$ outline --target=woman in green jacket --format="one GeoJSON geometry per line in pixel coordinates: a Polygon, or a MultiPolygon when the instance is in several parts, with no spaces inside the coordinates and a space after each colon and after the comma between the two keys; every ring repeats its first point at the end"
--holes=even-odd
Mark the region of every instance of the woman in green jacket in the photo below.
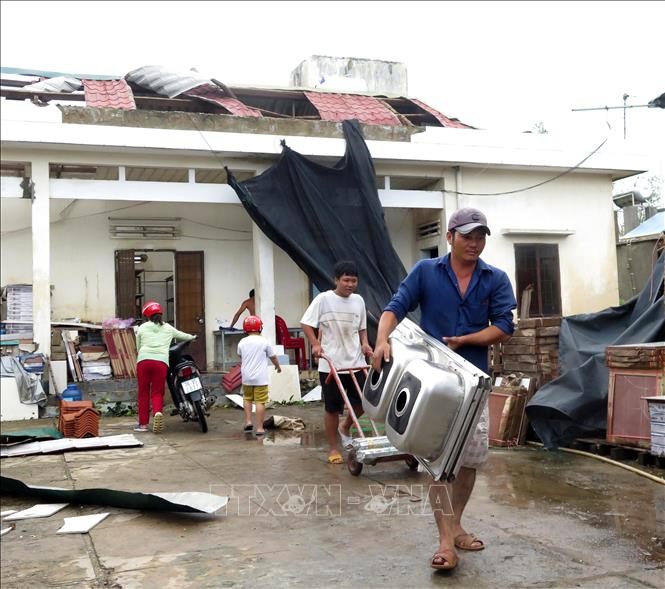
{"type": "Polygon", "coordinates": [[[159,433],[163,430],[164,424],[163,408],[165,389],[165,384],[169,363],[169,347],[173,339],[189,341],[193,340],[197,337],[180,331],[162,320],[163,311],[161,305],[154,301],[149,301],[143,306],[142,313],[148,319],[136,330],[136,343],[138,352],[137,361],[138,409],[138,423],[134,430],[138,432],[149,431],[150,406],[152,403],[153,417],[153,433],[159,433]]]}

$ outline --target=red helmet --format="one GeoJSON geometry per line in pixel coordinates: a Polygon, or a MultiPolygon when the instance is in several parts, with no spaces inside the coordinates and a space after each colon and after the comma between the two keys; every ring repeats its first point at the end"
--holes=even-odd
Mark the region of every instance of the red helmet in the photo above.
{"type": "Polygon", "coordinates": [[[263,323],[259,316],[251,315],[244,319],[243,324],[243,330],[248,333],[253,332],[261,332],[263,328],[263,323]]]}
{"type": "Polygon", "coordinates": [[[158,302],[154,301],[148,301],[143,307],[142,314],[148,318],[150,318],[157,314],[164,314],[161,306],[158,302]]]}

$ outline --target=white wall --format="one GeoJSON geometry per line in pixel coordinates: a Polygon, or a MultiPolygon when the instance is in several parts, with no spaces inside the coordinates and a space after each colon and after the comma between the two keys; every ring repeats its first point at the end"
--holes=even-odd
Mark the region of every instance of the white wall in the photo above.
{"type": "MultiPolygon", "coordinates": [[[[618,304],[619,299],[610,180],[608,176],[575,173],[570,174],[535,189],[515,194],[498,196],[460,196],[460,206],[474,206],[486,213],[492,234],[488,239],[483,259],[505,270],[515,285],[514,243],[550,243],[559,245],[562,305],[562,314],[567,315],[597,311],[618,304]],[[505,235],[501,232],[508,229],[572,230],[573,234],[567,236],[537,235],[505,235]]],[[[463,169],[463,191],[484,193],[508,191],[532,185],[552,177],[554,173],[539,173],[519,171],[502,171],[463,169]]]]}
{"type": "MultiPolygon", "coordinates": [[[[51,200],[51,283],[54,287],[52,301],[52,319],[79,317],[82,321],[99,322],[115,316],[115,274],[114,251],[118,249],[174,249],[180,251],[204,250],[204,262],[207,340],[207,354],[210,362],[214,358],[212,333],[217,327],[216,318],[230,319],[253,285],[251,221],[240,205],[225,205],[144,203],[136,206],[126,202],[108,201],[76,201],[68,210],[68,216],[61,218],[60,213],[71,201],[51,200]],[[162,216],[182,218],[183,238],[176,240],[131,240],[110,238],[107,216],[138,217],[162,216]]],[[[0,284],[32,283],[32,257],[29,200],[4,198],[0,200],[2,216],[2,266],[0,270],[0,284]]],[[[282,252],[275,247],[276,311],[284,317],[289,325],[297,325],[308,303],[306,275],[282,252]]]]}

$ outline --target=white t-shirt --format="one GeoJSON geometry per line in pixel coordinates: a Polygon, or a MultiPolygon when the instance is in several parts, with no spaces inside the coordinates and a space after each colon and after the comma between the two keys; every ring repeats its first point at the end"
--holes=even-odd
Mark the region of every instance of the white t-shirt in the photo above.
{"type": "MultiPolygon", "coordinates": [[[[352,294],[348,297],[343,297],[336,294],[334,290],[329,290],[316,296],[303,315],[300,323],[319,329],[320,340],[323,353],[331,359],[336,370],[363,366],[367,364],[362,352],[359,331],[366,329],[366,308],[363,298],[357,294],[352,294]]],[[[319,372],[330,372],[329,364],[323,359],[319,359],[319,372]]]]}
{"type": "Polygon", "coordinates": [[[268,359],[276,354],[275,352],[267,339],[258,334],[249,334],[238,342],[237,352],[241,359],[241,376],[243,385],[260,386],[264,386],[269,384],[268,366],[268,359]]]}

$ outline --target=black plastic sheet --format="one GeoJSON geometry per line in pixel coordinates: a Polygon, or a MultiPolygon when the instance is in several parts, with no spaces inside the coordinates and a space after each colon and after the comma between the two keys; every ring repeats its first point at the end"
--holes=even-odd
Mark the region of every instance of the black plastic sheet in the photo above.
{"type": "Polygon", "coordinates": [[[357,121],[344,121],[342,125],[346,142],[345,155],[331,168],[309,160],[282,143],[283,151],[277,163],[260,175],[247,181],[238,182],[227,168],[228,179],[251,218],[269,239],[282,249],[309,277],[320,292],[334,287],[333,265],[340,260],[354,260],[359,270],[358,293],[365,299],[368,315],[368,330],[372,336],[383,308],[397,289],[406,272],[390,240],[376,186],[374,166],[357,121]]]}
{"type": "Polygon", "coordinates": [[[559,343],[559,368],[561,376],[540,388],[526,406],[526,412],[532,427],[547,449],[554,449],[580,436],[600,434],[607,426],[607,406],[609,379],[609,371],[605,364],[605,349],[609,346],[657,342],[665,340],[665,298],[663,294],[664,252],[656,263],[652,275],[638,295],[623,305],[607,309],[597,313],[569,316],[562,319],[559,343]]]}

